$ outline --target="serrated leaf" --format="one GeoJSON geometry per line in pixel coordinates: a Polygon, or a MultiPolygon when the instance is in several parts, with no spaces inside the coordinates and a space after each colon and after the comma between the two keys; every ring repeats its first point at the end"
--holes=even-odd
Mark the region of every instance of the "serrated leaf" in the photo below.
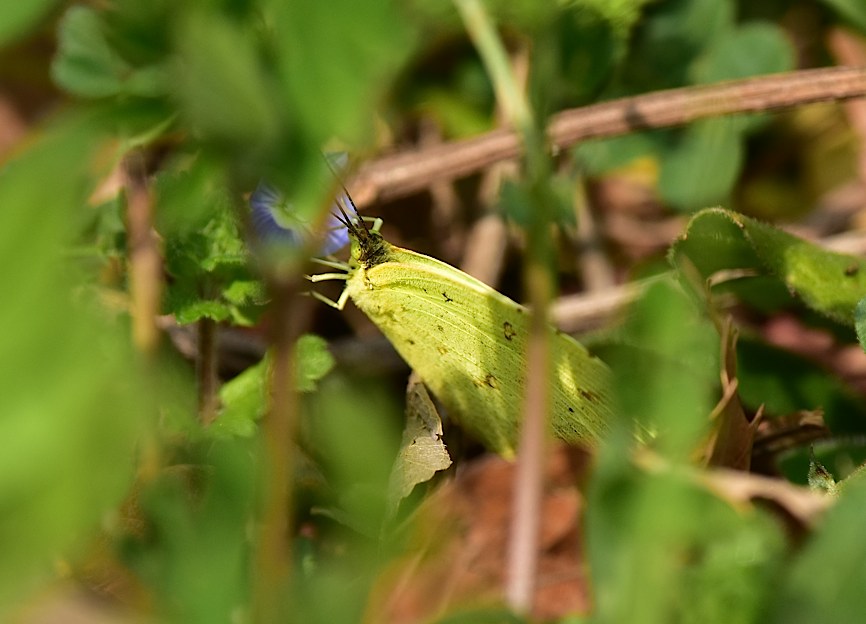
{"type": "Polygon", "coordinates": [[[406,422],[399,452],[390,476],[388,487],[388,512],[392,517],[396,512],[401,500],[407,497],[417,485],[431,479],[436,472],[447,469],[452,463],[442,438],[442,426],[441,419],[423,383],[413,375],[407,388],[406,422]]]}
{"type": "Polygon", "coordinates": [[[297,382],[299,392],[313,392],[316,388],[317,382],[332,370],[335,364],[334,356],[329,351],[327,342],[319,336],[312,334],[304,334],[298,340],[296,346],[296,355],[298,366],[298,375],[297,382]]]}
{"type": "Polygon", "coordinates": [[[175,317],[176,322],[181,325],[185,325],[193,323],[205,318],[219,322],[225,321],[232,318],[232,309],[228,306],[216,301],[195,299],[184,304],[170,308],[175,317]]]}
{"type": "Polygon", "coordinates": [[[266,300],[264,286],[253,277],[248,266],[249,254],[239,230],[218,171],[204,164],[199,172],[198,166],[191,167],[190,172],[164,176],[159,187],[160,226],[164,227],[166,269],[173,279],[169,281],[164,302],[165,313],[174,314],[178,323],[185,324],[207,317],[220,322],[230,320],[237,325],[248,326],[256,321],[258,309],[266,300]]]}
{"type": "Polygon", "coordinates": [[[270,362],[270,358],[266,357],[257,364],[248,368],[231,380],[223,384],[219,391],[219,397],[222,408],[217,419],[210,428],[210,432],[221,435],[248,437],[253,435],[256,430],[256,423],[262,416],[266,408],[267,386],[267,380],[270,362]]]}
{"type": "Polygon", "coordinates": [[[858,340],[862,348],[866,351],[866,297],[865,297],[859,301],[855,309],[855,328],[858,340]]]}
{"type": "Polygon", "coordinates": [[[254,303],[264,303],[266,300],[266,292],[263,283],[257,280],[249,279],[240,279],[232,282],[223,290],[223,296],[230,302],[237,305],[246,305],[254,303]]]}
{"type": "Polygon", "coordinates": [[[772,226],[721,208],[712,208],[701,211],[692,218],[683,234],[671,248],[669,257],[675,265],[683,258],[687,258],[698,270],[703,277],[708,277],[719,271],[730,269],[752,268],[779,278],[810,308],[839,322],[853,326],[855,307],[866,292],[866,259],[846,254],[831,252],[772,226]]]}

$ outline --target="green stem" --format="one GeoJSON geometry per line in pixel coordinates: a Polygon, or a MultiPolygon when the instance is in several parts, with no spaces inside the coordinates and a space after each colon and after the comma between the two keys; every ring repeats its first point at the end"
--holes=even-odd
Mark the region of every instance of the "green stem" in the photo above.
{"type": "Polygon", "coordinates": [[[549,166],[544,133],[535,120],[529,103],[512,72],[507,53],[490,18],[478,0],[453,0],[493,82],[497,98],[510,123],[520,135],[524,146],[525,175],[533,208],[529,232],[529,251],[526,259],[524,275],[532,311],[527,358],[527,377],[524,401],[524,421],[521,430],[516,470],[505,594],[509,606],[518,613],[527,613],[531,611],[536,579],[540,520],[542,500],[549,396],[546,383],[549,376],[550,337],[547,320],[549,304],[554,288],[548,260],[550,246],[548,228],[551,209],[548,190],[549,166]]]}

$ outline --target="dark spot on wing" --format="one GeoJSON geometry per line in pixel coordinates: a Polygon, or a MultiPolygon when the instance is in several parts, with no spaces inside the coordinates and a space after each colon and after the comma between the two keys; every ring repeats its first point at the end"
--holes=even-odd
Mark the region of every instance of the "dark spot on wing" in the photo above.
{"type": "Polygon", "coordinates": [[[447,293],[447,292],[444,291],[441,293],[444,298],[446,302],[453,302],[453,298],[449,297],[447,293]]]}
{"type": "Polygon", "coordinates": [[[846,268],[844,272],[846,276],[851,277],[856,276],[859,271],[859,267],[855,264],[851,264],[846,268]]]}
{"type": "Polygon", "coordinates": [[[581,389],[578,391],[582,398],[586,400],[591,403],[598,403],[600,399],[598,395],[593,392],[585,389],[581,389]]]}
{"type": "Polygon", "coordinates": [[[516,334],[517,333],[510,322],[507,321],[503,323],[504,338],[505,337],[507,341],[511,341],[516,334]]]}

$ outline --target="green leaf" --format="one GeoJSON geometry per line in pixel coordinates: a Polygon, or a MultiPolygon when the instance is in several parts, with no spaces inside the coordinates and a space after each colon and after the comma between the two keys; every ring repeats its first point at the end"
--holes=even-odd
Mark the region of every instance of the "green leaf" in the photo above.
{"type": "Polygon", "coordinates": [[[823,0],[824,4],[830,6],[846,20],[859,29],[862,33],[866,33],[866,5],[860,0],[823,0]]]}
{"type": "Polygon", "coordinates": [[[258,477],[254,460],[258,450],[249,440],[228,439],[209,442],[206,449],[189,449],[190,463],[162,471],[156,480],[143,483],[137,500],[139,517],[148,530],[127,535],[122,552],[125,562],[152,592],[152,598],[165,621],[197,623],[228,622],[249,604],[248,574],[250,554],[249,522],[255,508],[258,477]]]}
{"type": "Polygon", "coordinates": [[[594,622],[645,624],[668,622],[733,622],[745,624],[760,621],[761,610],[774,587],[768,580],[776,574],[782,559],[784,540],[775,523],[755,509],[735,509],[699,487],[696,479],[663,464],[645,474],[630,466],[630,455],[620,447],[611,446],[602,450],[590,487],[586,509],[587,547],[593,579],[594,622]]]}
{"type": "MultiPolygon", "coordinates": [[[[256,423],[263,415],[267,407],[267,394],[272,358],[270,353],[257,364],[249,368],[221,386],[219,393],[222,408],[216,421],[209,430],[219,436],[252,436],[256,430],[256,423]]],[[[307,393],[316,392],[317,383],[332,370],[335,362],[324,339],[312,334],[304,334],[299,338],[295,348],[297,391],[307,393]]]]}
{"type": "Polygon", "coordinates": [[[656,437],[660,452],[676,457],[687,455],[709,426],[707,417],[712,408],[719,370],[719,338],[713,326],[671,280],[655,283],[634,306],[625,325],[618,331],[615,339],[619,346],[598,353],[610,363],[614,372],[621,417],[620,425],[633,433],[636,427],[639,434],[656,437]]]}
{"type": "Polygon", "coordinates": [[[228,188],[225,169],[219,162],[205,154],[180,154],[169,161],[155,179],[156,209],[156,227],[162,236],[168,238],[187,235],[206,226],[214,214],[230,212],[232,208],[231,197],[228,188]]]}
{"type": "Polygon", "coordinates": [[[528,620],[519,616],[503,607],[494,607],[480,608],[469,608],[445,615],[440,618],[435,620],[433,624],[528,624],[528,620]]]}
{"type": "Polygon", "coordinates": [[[169,303],[169,308],[175,316],[176,322],[181,325],[191,324],[205,318],[220,322],[225,321],[232,318],[232,309],[228,306],[215,301],[211,301],[196,299],[180,303],[173,302],[169,303]]]}
{"type": "Polygon", "coordinates": [[[705,278],[725,269],[755,269],[778,278],[807,305],[814,310],[841,323],[853,326],[855,307],[866,292],[866,260],[855,256],[828,251],[776,228],[736,213],[719,208],[702,210],[692,218],[685,232],[670,249],[669,258],[676,265],[686,257],[705,278]]]}
{"type": "Polygon", "coordinates": [[[56,5],[61,4],[56,0],[29,0],[25,2],[17,2],[13,1],[5,2],[0,5],[0,47],[4,46],[27,34],[28,29],[32,28],[56,5]]]}
{"type": "Polygon", "coordinates": [[[157,66],[134,68],[113,49],[106,35],[106,25],[96,10],[82,6],[74,6],[67,11],[59,25],[58,44],[58,54],[52,66],[52,76],[57,83],[70,92],[83,97],[104,97],[122,94],[150,96],[161,94],[165,87],[166,73],[157,66]]]}
{"type": "Polygon", "coordinates": [[[312,392],[316,390],[317,382],[330,372],[335,365],[335,361],[328,348],[327,342],[319,336],[312,334],[305,334],[299,338],[295,348],[298,370],[297,385],[299,392],[312,392]]]}
{"type": "Polygon", "coordinates": [[[275,0],[269,3],[273,7],[275,29],[274,36],[280,62],[280,80],[286,100],[297,114],[299,123],[319,145],[327,138],[336,135],[349,142],[370,138],[373,127],[374,109],[386,86],[413,47],[411,29],[394,4],[386,0],[372,0],[365,2],[362,12],[353,0],[333,0],[325,4],[314,0],[298,0],[283,3],[275,0]]]}
{"type": "MultiPolygon", "coordinates": [[[[752,22],[738,28],[728,30],[715,39],[710,47],[695,61],[690,70],[691,83],[696,84],[707,84],[793,70],[796,66],[795,52],[792,45],[781,28],[771,23],[752,22]]],[[[728,118],[729,127],[732,132],[748,132],[756,130],[769,118],[767,114],[738,115],[728,118]]]]}
{"type": "Polygon", "coordinates": [[[180,162],[181,171],[167,173],[158,180],[157,224],[165,239],[166,269],[173,279],[169,282],[164,301],[164,311],[174,315],[179,324],[188,324],[206,317],[220,322],[229,320],[238,325],[247,326],[255,323],[266,297],[264,286],[253,277],[248,266],[249,254],[246,245],[239,232],[227,190],[222,182],[222,172],[206,161],[195,161],[190,166],[180,162]]]}
{"type": "Polygon", "coordinates": [[[693,82],[697,84],[705,84],[751,77],[762,74],[777,73],[792,70],[795,65],[795,56],[793,48],[780,27],[769,23],[753,22],[734,29],[728,30],[718,37],[696,62],[692,69],[693,82]]]}
{"type": "Polygon", "coordinates": [[[866,576],[866,537],[861,530],[863,509],[866,504],[866,481],[857,478],[844,488],[835,505],[829,510],[820,527],[796,558],[786,568],[782,583],[774,592],[773,608],[763,621],[781,624],[802,624],[818,622],[856,622],[862,617],[862,581],[866,576]]]}
{"type": "Polygon", "coordinates": [[[862,433],[866,424],[866,403],[861,396],[835,376],[816,363],[796,354],[747,336],[741,336],[737,346],[739,394],[744,403],[754,411],[763,405],[768,417],[789,415],[799,411],[822,410],[827,426],[835,433],[862,433]]]}
{"type": "Polygon", "coordinates": [[[574,153],[586,169],[588,175],[596,175],[628,165],[640,158],[645,157],[656,152],[662,148],[661,139],[661,134],[657,132],[646,132],[630,134],[610,139],[586,141],[580,144],[574,149],[574,153]]]}
{"type": "Polygon", "coordinates": [[[280,120],[264,69],[260,64],[258,43],[251,29],[245,29],[214,11],[192,10],[181,20],[175,34],[179,57],[174,85],[183,110],[189,123],[202,134],[203,138],[243,145],[266,145],[280,137],[280,120]]]}
{"type": "Polygon", "coordinates": [[[553,32],[558,39],[555,46],[559,49],[561,77],[547,86],[553,94],[560,90],[559,98],[562,108],[592,101],[602,87],[626,52],[630,35],[645,2],[641,0],[635,1],[611,2],[591,0],[577,3],[558,14],[553,32]]]}
{"type": "Polygon", "coordinates": [[[256,432],[256,423],[262,416],[267,406],[267,384],[270,360],[267,356],[257,364],[248,368],[231,380],[223,384],[219,391],[219,397],[222,408],[217,419],[210,428],[210,432],[219,436],[233,436],[250,437],[256,432]]]}
{"type": "Polygon", "coordinates": [[[320,383],[318,392],[306,396],[302,434],[303,447],[309,449],[329,484],[338,495],[339,512],[333,512],[361,534],[374,536],[379,535],[382,520],[385,516],[387,484],[399,441],[399,435],[396,426],[402,419],[400,402],[395,399],[391,388],[375,378],[352,378],[337,373],[326,376],[320,383]]]}
{"type": "Polygon", "coordinates": [[[644,92],[666,88],[679,87],[688,84],[691,63],[707,49],[716,38],[723,36],[734,28],[734,3],[726,1],[713,2],[686,0],[669,0],[653,7],[635,33],[634,41],[630,47],[628,59],[623,68],[624,77],[631,91],[644,92]]]}
{"type": "Polygon", "coordinates": [[[447,469],[452,463],[442,438],[442,427],[441,418],[423,383],[413,377],[410,381],[407,390],[406,422],[399,452],[394,464],[389,481],[388,490],[388,512],[392,517],[396,512],[400,502],[410,494],[416,485],[430,480],[436,472],[447,469]]]}
{"type": "Polygon", "coordinates": [[[688,211],[723,201],[728,197],[739,175],[742,166],[743,152],[741,137],[731,120],[723,118],[696,122],[686,129],[675,146],[662,155],[659,189],[664,200],[679,209],[688,211]]]}

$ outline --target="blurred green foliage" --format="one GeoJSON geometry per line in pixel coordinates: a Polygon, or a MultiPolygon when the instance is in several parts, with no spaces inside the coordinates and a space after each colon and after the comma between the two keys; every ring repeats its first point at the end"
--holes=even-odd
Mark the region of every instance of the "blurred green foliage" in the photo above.
{"type": "MultiPolygon", "coordinates": [[[[688,0],[672,0],[651,6],[636,30],[626,60],[605,89],[604,97],[620,96],[660,89],[705,84],[788,70],[794,68],[794,53],[780,26],[765,22],[738,23],[736,19],[737,6],[735,1],[699,2],[688,0]]],[[[761,126],[762,116],[702,120],[682,129],[638,133],[621,138],[587,142],[574,150],[590,173],[599,173],[625,166],[640,156],[651,156],[658,161],[659,193],[666,202],[682,211],[693,211],[712,204],[729,203],[730,195],[742,169],[746,136],[761,126]]]]}
{"type": "MultiPolygon", "coordinates": [[[[194,374],[167,349],[144,355],[132,348],[126,196],[93,193],[131,153],[147,165],[166,284],[161,308],[182,325],[208,320],[241,327],[258,324],[270,298],[261,278],[276,272],[268,257],[251,254],[244,197],[262,178],[275,182],[307,223],[324,217],[336,184],[320,150],[333,143],[363,153],[412,131],[419,118],[435,120],[446,139],[467,136],[497,126],[493,89],[450,4],[440,2],[229,0],[123,0],[69,5],[33,0],[0,7],[0,46],[8,46],[56,27],[56,53],[49,72],[66,98],[0,166],[0,262],[0,440],[0,614],[33,602],[37,591],[59,581],[58,569],[89,587],[84,568],[97,548],[133,577],[145,604],[120,594],[113,601],[158,620],[177,622],[245,622],[251,618],[253,547],[261,496],[261,419],[268,409],[273,354],[221,386],[218,422],[206,428],[196,420],[194,374]]],[[[692,457],[709,436],[709,416],[720,393],[716,295],[735,295],[757,314],[812,308],[843,334],[866,334],[863,260],[829,253],[737,213],[714,210],[698,213],[669,255],[680,279],[656,283],[598,349],[617,374],[620,419],[599,454],[588,488],[585,521],[593,609],[569,622],[771,622],[856,621],[864,544],[858,521],[864,502],[864,484],[853,481],[801,549],[788,538],[782,523],[763,508],[731,504],[701,483],[692,457]],[[701,292],[693,280],[733,269],[762,274],[701,292]]],[[[391,381],[337,369],[324,340],[308,334],[297,342],[295,380],[302,410],[293,466],[292,582],[283,595],[298,622],[360,622],[379,574],[404,545],[401,533],[383,532],[391,470],[399,449],[402,400],[391,381]]],[[[553,3],[491,1],[489,8],[511,48],[530,51],[529,92],[542,113],[618,96],[787,70],[794,66],[793,47],[777,22],[741,22],[734,0],[572,0],[553,3]]],[[[594,176],[651,157],[661,198],[675,210],[691,211],[729,198],[746,161],[745,140],[767,126],[764,116],[747,116],[593,142],[573,150],[586,173],[594,176]]],[[[817,365],[746,336],[738,344],[740,396],[745,406],[775,419],[800,410],[823,410],[830,430],[852,436],[816,452],[833,470],[863,450],[856,440],[866,432],[864,399],[817,365]]],[[[500,203],[518,226],[533,221],[523,186],[504,184],[500,203]]],[[[866,14],[858,1],[826,0],[822,15],[866,30],[866,14]]],[[[550,183],[556,222],[573,222],[566,201],[575,171],[566,167],[550,183]]],[[[523,621],[505,611],[442,613],[441,622],[523,621]]],[[[792,480],[805,480],[807,462],[798,448],[783,468],[792,480]]],[[[301,272],[305,250],[292,249],[279,259],[279,269],[301,272]]]]}
{"type": "Polygon", "coordinates": [[[136,450],[155,405],[147,396],[148,384],[140,361],[128,343],[128,328],[123,318],[84,297],[85,276],[63,258],[85,218],[82,209],[89,185],[99,173],[96,157],[101,129],[97,115],[71,114],[55,121],[26,153],[0,171],[0,203],[5,206],[0,238],[0,286],[8,295],[0,311],[0,351],[2,355],[0,428],[5,446],[0,463],[0,539],[4,545],[0,566],[0,608],[19,598],[22,591],[32,589],[34,581],[46,577],[57,557],[79,553],[99,523],[106,520],[127,492],[136,469],[136,450]]]}

